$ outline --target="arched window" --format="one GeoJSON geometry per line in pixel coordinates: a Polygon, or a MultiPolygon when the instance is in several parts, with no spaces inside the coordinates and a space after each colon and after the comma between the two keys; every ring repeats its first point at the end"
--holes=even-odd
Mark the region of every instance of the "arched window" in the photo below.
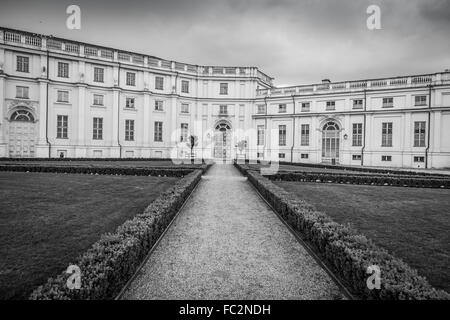
{"type": "Polygon", "coordinates": [[[34,118],[30,111],[22,110],[18,110],[13,113],[10,118],[10,121],[18,121],[33,122],[34,120],[34,118]]]}
{"type": "Polygon", "coordinates": [[[323,130],[324,131],[328,131],[339,130],[339,126],[334,122],[328,122],[324,125],[323,130]]]}
{"type": "Polygon", "coordinates": [[[326,123],[323,127],[322,138],[322,160],[325,162],[332,161],[332,159],[338,160],[339,158],[340,139],[339,136],[339,125],[332,121],[326,123]]]}
{"type": "Polygon", "coordinates": [[[229,130],[231,130],[231,127],[226,123],[220,123],[216,125],[215,130],[223,132],[229,130]]]}

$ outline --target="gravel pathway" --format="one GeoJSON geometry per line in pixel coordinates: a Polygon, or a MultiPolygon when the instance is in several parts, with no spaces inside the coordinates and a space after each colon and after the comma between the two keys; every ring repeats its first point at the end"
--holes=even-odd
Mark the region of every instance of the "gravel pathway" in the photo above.
{"type": "Polygon", "coordinates": [[[179,215],[137,276],[123,295],[122,299],[339,299],[343,297],[338,288],[328,275],[307,252],[286,227],[258,195],[246,179],[231,165],[216,165],[205,175],[179,215]]]}

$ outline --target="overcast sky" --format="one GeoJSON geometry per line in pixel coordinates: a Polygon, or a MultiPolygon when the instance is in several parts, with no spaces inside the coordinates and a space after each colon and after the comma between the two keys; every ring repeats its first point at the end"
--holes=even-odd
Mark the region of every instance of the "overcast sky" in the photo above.
{"type": "Polygon", "coordinates": [[[324,78],[329,78],[333,81],[349,80],[442,71],[450,67],[450,0],[235,0],[146,0],[96,1],[92,0],[72,1],[60,0],[56,1],[2,0],[0,6],[0,26],[48,34],[147,54],[188,63],[204,65],[256,66],[275,79],[275,85],[291,85],[317,82],[324,78]],[[66,28],[66,7],[72,3],[81,7],[81,30],[70,30],[66,28]],[[368,30],[366,9],[371,3],[381,7],[381,30],[368,30]]]}

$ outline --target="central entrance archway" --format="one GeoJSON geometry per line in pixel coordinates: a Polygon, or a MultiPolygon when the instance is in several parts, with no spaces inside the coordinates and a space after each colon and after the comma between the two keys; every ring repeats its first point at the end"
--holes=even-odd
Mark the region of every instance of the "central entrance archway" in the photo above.
{"type": "Polygon", "coordinates": [[[339,136],[340,130],[339,125],[333,121],[329,121],[323,126],[322,135],[322,161],[327,163],[331,163],[335,161],[337,164],[339,161],[339,154],[340,140],[339,136]]]}
{"type": "Polygon", "coordinates": [[[231,126],[227,121],[222,121],[217,123],[215,127],[214,136],[214,158],[224,160],[231,159],[232,155],[232,150],[231,146],[232,140],[232,135],[231,126]]]}
{"type": "Polygon", "coordinates": [[[26,110],[18,110],[13,113],[10,118],[9,127],[9,157],[34,157],[35,153],[35,122],[32,113],[26,110]]]}

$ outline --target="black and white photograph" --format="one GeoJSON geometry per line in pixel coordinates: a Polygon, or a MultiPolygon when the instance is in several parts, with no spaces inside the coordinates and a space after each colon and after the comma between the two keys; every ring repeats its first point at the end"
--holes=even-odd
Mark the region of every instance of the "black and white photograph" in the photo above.
{"type": "Polygon", "coordinates": [[[166,318],[227,318],[251,316],[262,319],[279,316],[278,302],[297,310],[305,303],[320,300],[315,308],[333,300],[334,305],[356,300],[450,300],[450,0],[130,0],[126,1],[86,0],[1,0],[0,5],[0,300],[112,300],[144,300],[154,306],[165,302],[166,318]]]}

